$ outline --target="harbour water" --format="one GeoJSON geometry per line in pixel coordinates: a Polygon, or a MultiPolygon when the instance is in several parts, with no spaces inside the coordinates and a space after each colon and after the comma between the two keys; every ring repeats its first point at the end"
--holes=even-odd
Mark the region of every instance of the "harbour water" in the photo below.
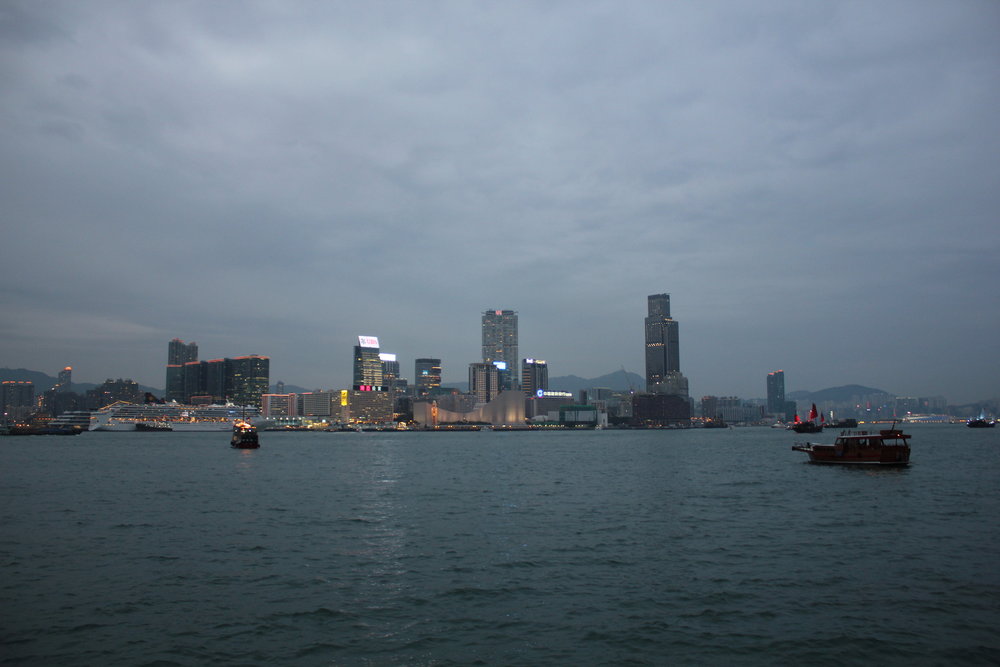
{"type": "Polygon", "coordinates": [[[846,469],[810,465],[790,445],[807,437],[772,429],[493,433],[261,433],[261,450],[231,450],[228,433],[116,433],[0,438],[0,659],[4,664],[89,665],[295,664],[300,665],[858,664],[997,665],[1000,650],[1000,429],[975,430],[955,425],[912,426],[912,464],[902,469],[846,469]]]}

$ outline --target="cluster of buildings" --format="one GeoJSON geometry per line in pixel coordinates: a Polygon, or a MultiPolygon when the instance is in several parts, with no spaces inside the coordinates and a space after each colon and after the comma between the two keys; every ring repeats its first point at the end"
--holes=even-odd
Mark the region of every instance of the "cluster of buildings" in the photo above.
{"type": "MultiPolygon", "coordinates": [[[[645,322],[646,391],[617,392],[598,387],[576,395],[569,392],[550,390],[547,361],[519,355],[518,312],[507,309],[486,310],[481,315],[482,359],[469,364],[467,391],[442,386],[441,358],[416,358],[412,385],[402,374],[395,354],[382,352],[377,336],[359,336],[354,348],[352,384],[345,389],[299,393],[261,393],[256,403],[265,419],[296,425],[310,421],[341,423],[377,423],[406,422],[429,428],[463,424],[486,424],[514,427],[532,423],[580,426],[601,426],[614,423],[648,427],[679,425],[690,421],[692,412],[687,379],[680,371],[678,322],[671,317],[669,294],[649,295],[645,322]]],[[[176,375],[188,376],[191,360],[168,367],[168,387],[183,385],[176,375]]],[[[189,393],[182,400],[190,401],[197,398],[189,393]]]]}
{"type": "MultiPolygon", "coordinates": [[[[307,424],[386,424],[403,422],[430,429],[465,424],[487,424],[513,427],[531,424],[586,426],[619,425],[644,428],[690,425],[693,418],[707,422],[762,423],[794,419],[797,403],[786,399],[784,371],[769,372],[766,379],[767,401],[705,395],[697,406],[689,395],[688,381],[680,369],[679,323],[671,316],[670,294],[648,295],[644,331],[645,353],[645,387],[620,391],[597,387],[576,394],[550,390],[547,361],[519,355],[517,311],[504,309],[486,310],[481,315],[482,359],[468,365],[468,387],[464,390],[442,386],[441,358],[415,358],[412,384],[403,375],[396,355],[382,351],[377,336],[360,335],[354,348],[352,384],[341,389],[286,394],[280,382],[275,393],[270,391],[269,357],[256,354],[199,361],[197,343],[176,339],[169,341],[164,396],[143,395],[134,380],[110,380],[81,396],[72,391],[72,367],[65,367],[54,387],[37,398],[31,381],[0,381],[0,401],[6,422],[24,420],[35,414],[58,415],[68,410],[95,409],[114,402],[172,401],[192,405],[230,403],[255,407],[271,423],[299,426],[307,424]]],[[[878,396],[851,397],[849,405],[820,405],[820,410],[839,411],[839,416],[883,419],[900,414],[900,410],[945,410],[944,401],[878,396]]]]}

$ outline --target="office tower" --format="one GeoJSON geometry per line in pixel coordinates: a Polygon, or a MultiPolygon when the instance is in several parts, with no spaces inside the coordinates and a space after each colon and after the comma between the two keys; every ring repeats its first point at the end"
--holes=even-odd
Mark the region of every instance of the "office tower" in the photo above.
{"type": "Polygon", "coordinates": [[[198,347],[196,342],[187,343],[175,338],[168,343],[168,359],[166,369],[165,399],[185,402],[185,393],[184,364],[198,360],[198,347]]]}
{"type": "Polygon", "coordinates": [[[382,361],[379,356],[379,342],[376,336],[358,336],[359,344],[354,347],[353,383],[353,389],[358,390],[364,387],[369,391],[373,387],[383,388],[384,381],[382,361]]]}
{"type": "Polygon", "coordinates": [[[522,361],[521,380],[521,388],[527,396],[534,396],[539,390],[544,391],[548,389],[548,371],[546,361],[531,358],[527,358],[522,361]]]}
{"type": "Polygon", "coordinates": [[[517,312],[512,310],[489,310],[482,313],[482,361],[488,363],[499,361],[505,363],[507,372],[504,376],[506,385],[501,389],[514,389],[520,375],[518,361],[518,321],[517,312]]]}
{"type": "Polygon", "coordinates": [[[679,345],[678,324],[670,315],[670,294],[657,294],[648,296],[648,315],[645,319],[646,390],[650,393],[684,396],[688,395],[688,384],[679,367],[679,345]]]}
{"type": "Polygon", "coordinates": [[[270,383],[269,376],[269,357],[256,355],[247,355],[225,360],[227,374],[226,381],[227,396],[235,405],[261,407],[262,396],[268,392],[270,383]]]}
{"type": "Polygon", "coordinates": [[[494,399],[500,392],[498,368],[491,362],[482,362],[480,363],[470,363],[469,368],[469,393],[474,395],[478,403],[487,403],[494,399]]]}
{"type": "Polygon", "coordinates": [[[783,370],[779,370],[768,374],[766,383],[767,397],[767,410],[768,414],[777,415],[783,415],[785,412],[785,382],[783,370]]]}
{"type": "Polygon", "coordinates": [[[70,392],[72,387],[72,366],[67,366],[58,373],[58,379],[57,384],[52,388],[61,393],[70,392]]]}
{"type": "Polygon", "coordinates": [[[382,364],[383,382],[387,387],[393,387],[395,382],[400,377],[400,369],[396,354],[390,353],[383,353],[379,352],[379,357],[382,364]]]}
{"type": "Polygon", "coordinates": [[[441,364],[441,360],[436,358],[419,358],[415,360],[415,379],[416,391],[418,395],[423,395],[441,386],[441,377],[442,373],[441,364]]]}

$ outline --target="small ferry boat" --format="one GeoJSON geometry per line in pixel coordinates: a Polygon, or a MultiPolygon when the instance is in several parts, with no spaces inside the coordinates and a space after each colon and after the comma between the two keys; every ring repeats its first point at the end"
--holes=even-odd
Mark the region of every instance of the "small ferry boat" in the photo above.
{"type": "Polygon", "coordinates": [[[991,428],[995,427],[995,420],[987,420],[984,413],[982,411],[978,418],[968,420],[966,425],[970,428],[991,428]]]}
{"type": "Polygon", "coordinates": [[[791,449],[808,453],[810,463],[854,465],[891,465],[902,466],[908,464],[910,455],[908,440],[911,436],[895,428],[893,423],[893,428],[875,433],[864,431],[843,431],[833,444],[797,443],[791,449]]]}
{"type": "Polygon", "coordinates": [[[256,427],[242,418],[233,422],[233,432],[231,440],[231,447],[242,449],[250,449],[259,448],[259,444],[258,433],[256,427]]]}

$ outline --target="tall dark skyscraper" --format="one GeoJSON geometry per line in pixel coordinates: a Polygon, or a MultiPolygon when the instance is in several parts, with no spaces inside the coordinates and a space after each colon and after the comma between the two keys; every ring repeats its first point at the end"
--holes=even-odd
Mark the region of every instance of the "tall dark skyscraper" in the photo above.
{"type": "Polygon", "coordinates": [[[237,405],[253,406],[260,408],[262,404],[262,395],[269,392],[269,357],[257,355],[247,355],[239,357],[223,360],[228,368],[226,383],[230,400],[237,405]]]}
{"type": "Polygon", "coordinates": [[[670,294],[657,294],[648,296],[648,315],[645,319],[646,392],[652,393],[687,396],[688,392],[687,379],[680,373],[679,354],[679,341],[678,322],[670,317],[670,294]]]}
{"type": "Polygon", "coordinates": [[[506,366],[502,369],[505,386],[501,386],[500,390],[515,389],[520,375],[518,353],[518,319],[516,310],[494,310],[484,311],[482,315],[482,354],[484,363],[502,362],[506,366]]]}
{"type": "Polygon", "coordinates": [[[779,370],[768,374],[766,387],[767,393],[767,410],[769,414],[776,415],[783,415],[785,411],[785,382],[783,370],[779,370]]]}
{"type": "Polygon", "coordinates": [[[415,377],[414,381],[418,395],[422,395],[441,386],[441,377],[442,373],[441,360],[438,358],[419,358],[415,360],[415,377]]]}
{"type": "Polygon", "coordinates": [[[198,347],[196,342],[186,343],[182,340],[175,338],[168,343],[168,357],[166,369],[165,399],[185,402],[185,388],[184,365],[198,360],[198,347]]]}

